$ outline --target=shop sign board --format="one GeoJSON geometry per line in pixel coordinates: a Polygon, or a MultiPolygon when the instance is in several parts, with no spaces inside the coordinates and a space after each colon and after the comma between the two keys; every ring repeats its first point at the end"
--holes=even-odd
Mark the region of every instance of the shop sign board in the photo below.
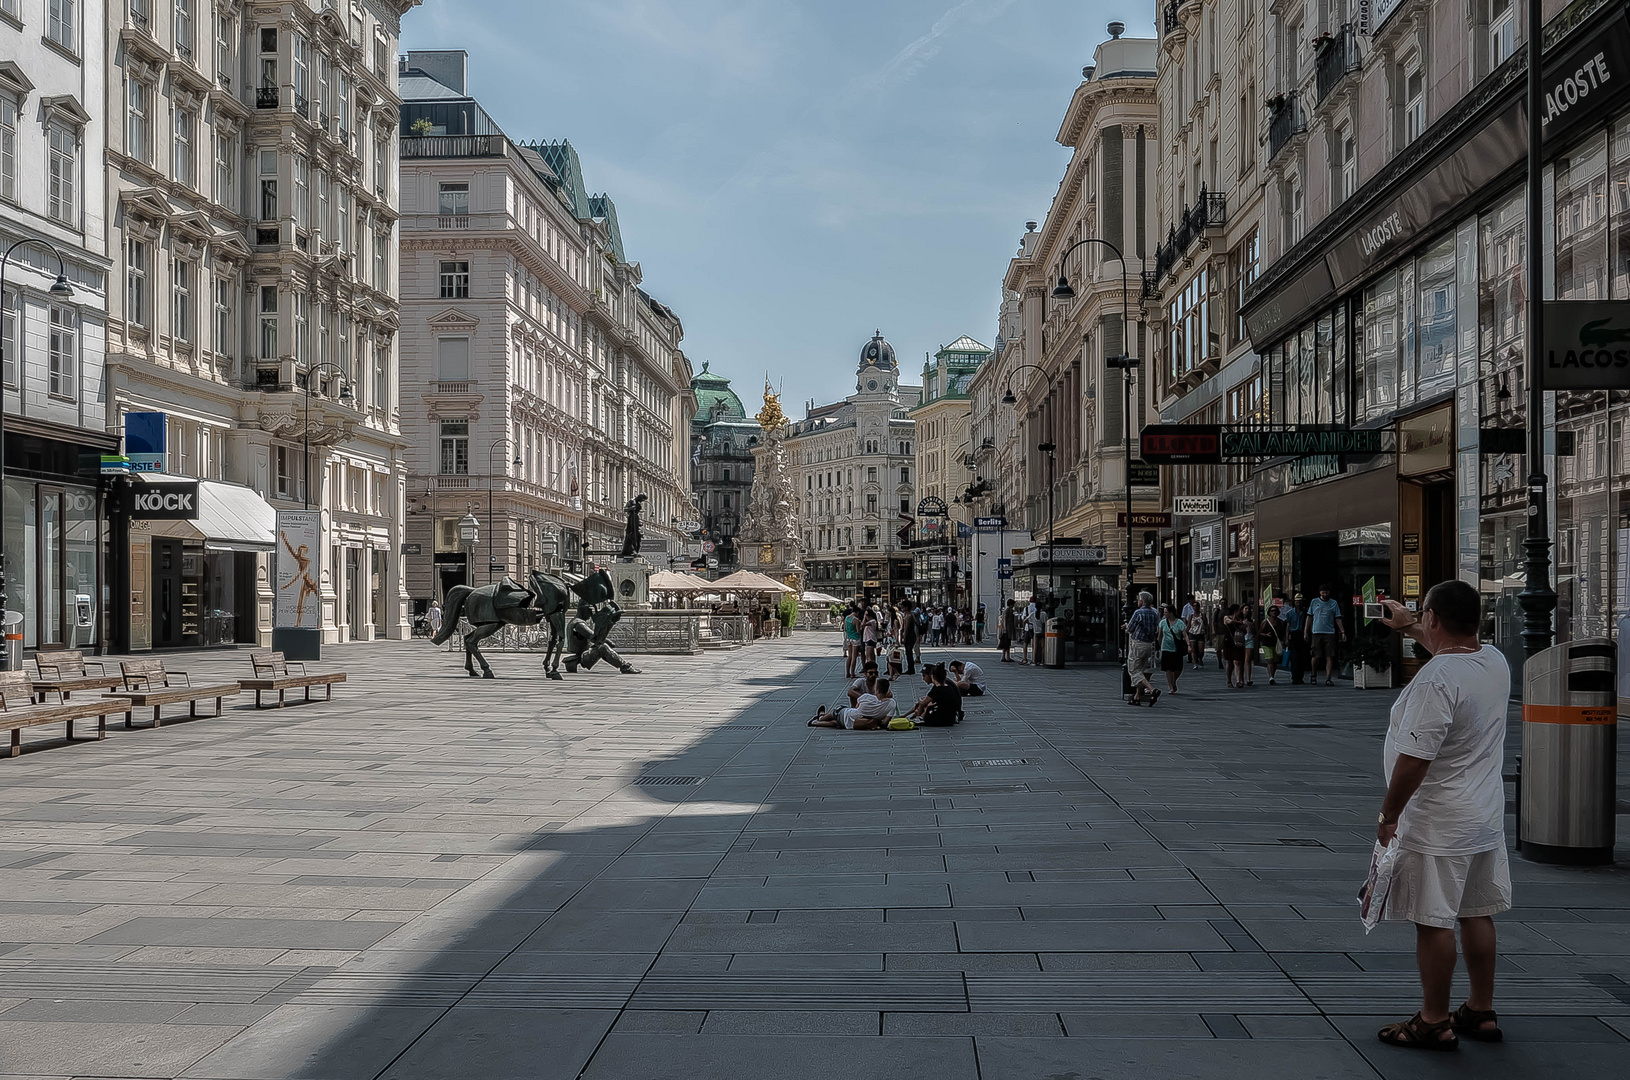
{"type": "Polygon", "coordinates": [[[1159,488],[1160,480],[1158,464],[1139,460],[1135,460],[1130,463],[1130,478],[1132,487],[1159,488]]]}
{"type": "Polygon", "coordinates": [[[1222,456],[1226,459],[1246,459],[1284,457],[1298,458],[1312,456],[1369,456],[1382,452],[1382,429],[1356,429],[1319,425],[1301,425],[1291,428],[1249,428],[1223,431],[1222,456]]]}
{"type": "Polygon", "coordinates": [[[132,520],[196,520],[199,515],[198,507],[200,486],[198,482],[186,483],[132,484],[125,491],[125,509],[132,520]]]}
{"type": "Polygon", "coordinates": [[[1547,301],[1544,305],[1544,349],[1540,375],[1541,387],[1546,390],[1597,390],[1630,389],[1630,301],[1547,301]]]}
{"type": "Polygon", "coordinates": [[[999,531],[1007,528],[1007,519],[1003,516],[986,516],[974,518],[974,527],[981,531],[999,531]]]}
{"type": "Polygon", "coordinates": [[[1213,559],[1195,562],[1195,571],[1197,578],[1204,580],[1214,580],[1220,577],[1220,560],[1213,559]]]}
{"type": "Polygon", "coordinates": [[[1220,513],[1220,500],[1216,497],[1190,497],[1178,497],[1174,499],[1172,514],[1180,516],[1206,516],[1220,513]]]}
{"type": "Polygon", "coordinates": [[[1222,429],[1219,425],[1182,425],[1158,424],[1146,426],[1140,434],[1140,456],[1144,462],[1157,465],[1220,464],[1222,429]]]}
{"type": "Polygon", "coordinates": [[[128,473],[167,473],[167,414],[160,412],[129,412],[124,415],[125,443],[125,456],[129,462],[128,473]]]}
{"type": "Polygon", "coordinates": [[[282,628],[319,629],[321,622],[321,570],[320,511],[294,511],[278,510],[276,515],[277,545],[275,563],[276,594],[274,626],[282,628]]]}
{"type": "Polygon", "coordinates": [[[1172,523],[1172,514],[1164,512],[1134,512],[1129,515],[1124,511],[1117,513],[1117,528],[1170,528],[1172,523]]]}
{"type": "Polygon", "coordinates": [[[1546,141],[1556,138],[1579,123],[1601,116],[1601,109],[1592,107],[1619,91],[1630,74],[1630,24],[1623,17],[1609,21],[1600,32],[1577,45],[1565,55],[1546,65],[1543,84],[1542,133],[1546,141]]]}
{"type": "Polygon", "coordinates": [[[404,556],[417,556],[422,554],[422,543],[401,543],[400,554],[404,556]]]}
{"type": "Polygon", "coordinates": [[[937,496],[926,496],[919,501],[917,509],[918,516],[927,517],[942,517],[948,515],[948,507],[945,501],[937,496]]]}

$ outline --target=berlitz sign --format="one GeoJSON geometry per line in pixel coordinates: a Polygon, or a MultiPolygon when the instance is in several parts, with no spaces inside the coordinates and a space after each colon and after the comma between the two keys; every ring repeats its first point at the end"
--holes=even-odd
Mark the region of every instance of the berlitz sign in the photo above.
{"type": "Polygon", "coordinates": [[[135,520],[196,520],[198,516],[199,483],[177,484],[134,484],[127,490],[125,508],[130,517],[135,520]]]}
{"type": "Polygon", "coordinates": [[[1544,350],[1540,373],[1540,386],[1547,390],[1593,390],[1630,389],[1630,301],[1549,301],[1544,304],[1544,350]]]}

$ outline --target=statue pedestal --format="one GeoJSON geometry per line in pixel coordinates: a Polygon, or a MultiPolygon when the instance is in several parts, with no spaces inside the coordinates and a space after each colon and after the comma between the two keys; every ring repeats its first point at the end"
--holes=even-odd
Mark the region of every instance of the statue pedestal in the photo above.
{"type": "Polygon", "coordinates": [[[604,567],[613,582],[614,599],[623,610],[649,608],[649,579],[652,568],[642,559],[621,559],[604,567]]]}

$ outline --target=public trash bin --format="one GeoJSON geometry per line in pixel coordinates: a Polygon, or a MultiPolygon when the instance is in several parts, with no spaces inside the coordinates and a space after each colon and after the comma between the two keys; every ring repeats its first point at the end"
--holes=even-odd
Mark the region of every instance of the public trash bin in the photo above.
{"type": "Polygon", "coordinates": [[[1609,638],[1587,638],[1548,648],[1525,661],[1520,826],[1523,855],[1540,862],[1580,864],[1611,863],[1615,840],[1616,754],[1617,749],[1616,646],[1609,638]]]}
{"type": "Polygon", "coordinates": [[[3,671],[22,671],[23,662],[22,655],[24,635],[23,630],[23,613],[7,609],[0,624],[3,628],[4,640],[3,671]]]}
{"type": "Polygon", "coordinates": [[[1045,624],[1045,630],[1043,660],[1045,666],[1059,668],[1063,667],[1063,651],[1061,635],[1061,620],[1057,618],[1049,618],[1045,624]]]}

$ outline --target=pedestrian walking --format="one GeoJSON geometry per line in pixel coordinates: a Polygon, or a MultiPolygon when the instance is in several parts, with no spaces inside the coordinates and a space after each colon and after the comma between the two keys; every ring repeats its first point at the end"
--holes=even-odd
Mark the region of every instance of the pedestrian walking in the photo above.
{"type": "Polygon", "coordinates": [[[1245,688],[1245,673],[1244,669],[1248,635],[1246,621],[1240,605],[1229,605],[1224,618],[1223,648],[1226,667],[1227,685],[1231,688],[1245,688]]]}
{"type": "Polygon", "coordinates": [[[1392,707],[1384,754],[1388,788],[1378,816],[1377,842],[1400,847],[1382,917],[1416,925],[1416,955],[1422,987],[1422,1007],[1412,1018],[1380,1029],[1380,1041],[1405,1048],[1456,1050],[1461,1035],[1480,1041],[1498,1041],[1503,1037],[1493,1005],[1497,944],[1493,915],[1512,908],[1511,884],[1504,830],[1506,801],[1502,776],[1511,675],[1507,660],[1497,648],[1479,643],[1480,597],[1474,586],[1453,579],[1430,588],[1418,619],[1398,602],[1387,600],[1386,625],[1425,645],[1432,654],[1392,707]],[[1468,1000],[1450,1014],[1451,982],[1456,963],[1456,923],[1470,984],[1468,1000]]]}
{"type": "Polygon", "coordinates": [[[1196,605],[1188,605],[1190,613],[1186,617],[1186,634],[1189,645],[1190,658],[1195,667],[1203,667],[1206,635],[1206,620],[1202,611],[1196,605]]]}
{"type": "Polygon", "coordinates": [[[856,677],[856,667],[861,638],[857,611],[854,605],[850,605],[843,621],[844,638],[845,678],[852,679],[856,677]]]}
{"type": "MultiPolygon", "coordinates": [[[[1228,653],[1227,638],[1229,630],[1227,623],[1228,612],[1220,602],[1212,608],[1211,617],[1211,632],[1218,662],[1219,670],[1227,670],[1227,663],[1226,658],[1228,653]]],[[[1232,678],[1230,673],[1229,680],[1231,686],[1232,678]]]]}
{"type": "Polygon", "coordinates": [[[1244,624],[1246,633],[1245,647],[1242,658],[1246,686],[1254,686],[1254,669],[1258,655],[1257,625],[1259,621],[1257,608],[1248,602],[1241,607],[1241,618],[1244,624]]]}
{"type": "Polygon", "coordinates": [[[1305,632],[1307,624],[1305,595],[1297,591],[1292,604],[1286,606],[1284,616],[1287,632],[1287,647],[1290,652],[1289,667],[1293,685],[1304,685],[1304,676],[1307,669],[1307,645],[1305,632]]]}
{"type": "Polygon", "coordinates": [[[1017,627],[1017,615],[1014,601],[1008,599],[999,614],[998,641],[998,647],[1001,654],[1001,662],[1015,662],[1011,656],[1011,650],[1017,627]]]}
{"type": "Polygon", "coordinates": [[[1186,625],[1170,604],[1161,604],[1160,643],[1160,667],[1165,676],[1169,693],[1176,695],[1179,676],[1183,671],[1188,650],[1186,625]]]}
{"type": "Polygon", "coordinates": [[[930,620],[930,647],[936,647],[943,646],[944,642],[945,616],[943,609],[935,608],[930,620]]]}
{"type": "Polygon", "coordinates": [[[1334,686],[1333,674],[1336,662],[1336,647],[1338,639],[1344,644],[1346,639],[1345,628],[1341,620],[1340,604],[1331,597],[1330,586],[1322,586],[1319,592],[1319,597],[1310,603],[1308,609],[1308,629],[1313,667],[1313,678],[1317,681],[1319,661],[1323,659],[1325,670],[1325,686],[1334,686]]]}
{"type": "Polygon", "coordinates": [[[1123,627],[1128,634],[1127,670],[1132,685],[1132,691],[1127,703],[1134,705],[1146,703],[1152,706],[1158,701],[1161,692],[1150,684],[1149,673],[1160,636],[1160,617],[1154,608],[1152,594],[1145,591],[1138,594],[1138,606],[1123,627]]]}
{"type": "Polygon", "coordinates": [[[1287,632],[1279,607],[1270,604],[1258,626],[1259,649],[1268,674],[1269,685],[1277,685],[1276,676],[1279,664],[1283,658],[1287,632]]]}
{"type": "Polygon", "coordinates": [[[443,610],[438,600],[432,600],[426,616],[431,638],[439,636],[443,624],[444,616],[443,610]]]}
{"type": "Polygon", "coordinates": [[[977,643],[982,644],[987,619],[985,603],[981,602],[978,606],[978,608],[975,618],[975,638],[977,643]]]}
{"type": "Polygon", "coordinates": [[[906,600],[902,606],[902,643],[904,647],[904,674],[915,674],[916,666],[921,662],[920,651],[920,626],[917,615],[917,606],[914,601],[906,600]]]}

